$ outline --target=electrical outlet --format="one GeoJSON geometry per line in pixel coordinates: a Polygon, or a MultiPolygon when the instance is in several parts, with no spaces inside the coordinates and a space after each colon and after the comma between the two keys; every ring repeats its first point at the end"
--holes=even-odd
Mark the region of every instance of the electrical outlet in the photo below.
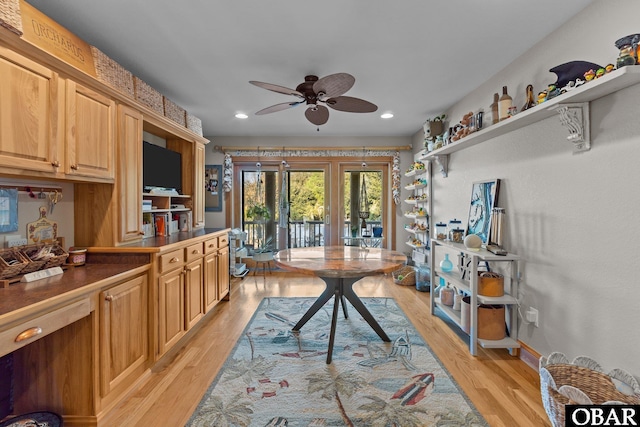
{"type": "Polygon", "coordinates": [[[534,327],[539,327],[538,310],[530,306],[526,313],[526,319],[528,323],[532,323],[536,326],[534,327]]]}

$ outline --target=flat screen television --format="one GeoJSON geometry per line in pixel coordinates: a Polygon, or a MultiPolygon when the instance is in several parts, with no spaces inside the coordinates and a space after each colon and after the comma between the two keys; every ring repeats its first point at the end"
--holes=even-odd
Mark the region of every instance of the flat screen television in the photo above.
{"type": "Polygon", "coordinates": [[[143,180],[144,192],[149,187],[159,187],[169,189],[174,189],[180,194],[182,194],[182,172],[181,154],[154,144],[149,143],[145,141],[143,144],[143,180]]]}

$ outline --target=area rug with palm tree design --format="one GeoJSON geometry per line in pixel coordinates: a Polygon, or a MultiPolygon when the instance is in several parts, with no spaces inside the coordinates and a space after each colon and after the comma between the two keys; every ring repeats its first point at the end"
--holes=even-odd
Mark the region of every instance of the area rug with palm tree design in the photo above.
{"type": "Polygon", "coordinates": [[[188,422],[187,427],[208,426],[381,426],[411,427],[416,426],[488,426],[485,421],[469,401],[392,298],[362,298],[363,302],[391,339],[389,343],[383,341],[348,302],[348,319],[341,312],[337,324],[332,364],[326,364],[326,359],[333,306],[332,299],[297,332],[290,330],[316,299],[271,297],[262,301],[232,352],[188,422]]]}

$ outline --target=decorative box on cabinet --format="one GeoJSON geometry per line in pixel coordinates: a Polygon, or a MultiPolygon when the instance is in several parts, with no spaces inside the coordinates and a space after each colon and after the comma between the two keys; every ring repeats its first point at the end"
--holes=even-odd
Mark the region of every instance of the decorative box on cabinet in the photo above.
{"type": "Polygon", "coordinates": [[[430,163],[419,160],[423,153],[422,151],[415,155],[415,160],[411,167],[404,175],[414,180],[404,188],[410,192],[404,200],[405,207],[404,212],[405,217],[411,219],[410,223],[405,225],[404,229],[409,235],[406,244],[413,249],[412,256],[414,262],[418,264],[427,262],[427,254],[429,250],[429,235],[430,231],[429,222],[429,214],[431,210],[430,163]]]}
{"type": "MultiPolygon", "coordinates": [[[[518,264],[519,256],[512,254],[502,256],[496,255],[484,249],[477,251],[467,250],[463,244],[431,239],[431,252],[430,256],[431,284],[439,284],[441,278],[449,285],[462,292],[470,297],[469,328],[469,350],[472,355],[477,355],[477,344],[485,348],[508,348],[511,355],[516,355],[520,345],[517,340],[517,329],[518,264]],[[508,333],[504,339],[496,340],[478,339],[478,304],[501,305],[505,307],[505,320],[508,333]],[[478,267],[481,262],[494,263],[500,263],[508,273],[504,275],[504,282],[505,291],[503,296],[492,297],[479,295],[478,290],[478,267]],[[436,263],[436,253],[438,248],[449,253],[456,253],[464,255],[469,262],[463,278],[460,266],[450,272],[443,272],[436,263]]],[[[431,313],[435,316],[435,307],[439,308],[444,314],[463,330],[465,329],[462,320],[462,312],[454,310],[448,305],[443,304],[433,290],[430,294],[431,313]]]]}

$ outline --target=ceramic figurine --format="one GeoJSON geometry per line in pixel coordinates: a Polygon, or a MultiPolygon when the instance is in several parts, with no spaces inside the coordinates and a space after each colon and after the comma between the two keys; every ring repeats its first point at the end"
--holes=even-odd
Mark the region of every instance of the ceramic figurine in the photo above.
{"type": "Polygon", "coordinates": [[[548,91],[544,90],[540,92],[539,91],[537,98],[537,103],[540,104],[541,104],[547,100],[547,92],[548,91]]]}
{"type": "Polygon", "coordinates": [[[584,84],[585,82],[585,81],[579,78],[578,77],[575,81],[575,86],[576,88],[584,84]]]}
{"type": "Polygon", "coordinates": [[[560,89],[560,94],[566,93],[567,92],[575,88],[575,82],[573,81],[569,81],[564,87],[560,89]]]}
{"type": "Polygon", "coordinates": [[[605,73],[608,73],[614,70],[615,69],[615,65],[610,63],[605,66],[605,73]]]}
{"type": "Polygon", "coordinates": [[[554,84],[550,84],[547,89],[547,95],[546,100],[549,100],[559,95],[560,93],[560,89],[554,84]]]}
{"type": "Polygon", "coordinates": [[[598,68],[600,69],[596,70],[595,77],[596,79],[602,77],[605,73],[605,68],[598,68]]]}
{"type": "Polygon", "coordinates": [[[594,69],[590,69],[584,73],[584,77],[587,82],[588,82],[594,79],[595,75],[595,73],[594,69]]]}
{"type": "Polygon", "coordinates": [[[524,106],[522,107],[521,111],[524,111],[536,105],[533,94],[533,87],[530,83],[526,88],[526,102],[524,106]]]}

